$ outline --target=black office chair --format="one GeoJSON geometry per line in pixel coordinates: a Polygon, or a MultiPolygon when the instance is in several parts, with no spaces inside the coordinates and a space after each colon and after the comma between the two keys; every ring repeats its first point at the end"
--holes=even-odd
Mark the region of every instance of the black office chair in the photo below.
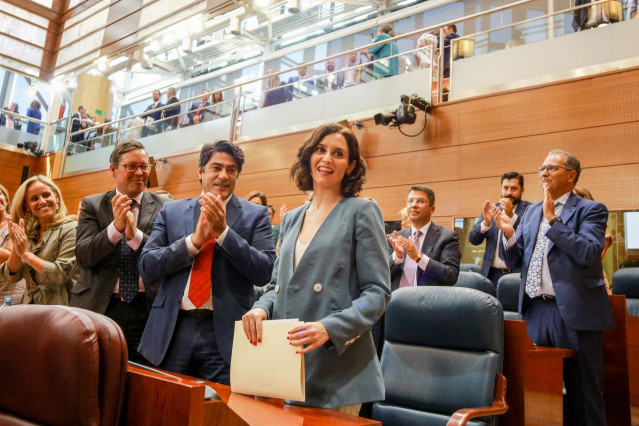
{"type": "Polygon", "coordinates": [[[497,298],[502,305],[504,313],[504,319],[515,320],[523,320],[522,316],[518,313],[518,308],[519,294],[521,282],[521,273],[511,273],[503,276],[499,279],[496,290],[497,298]]]}
{"type": "Polygon", "coordinates": [[[476,272],[460,272],[457,281],[454,285],[456,287],[469,288],[481,291],[492,296],[495,296],[495,289],[493,283],[488,279],[480,274],[476,272]]]}
{"type": "Polygon", "coordinates": [[[460,271],[481,273],[481,266],[475,264],[467,263],[461,263],[460,266],[460,271]]]}
{"type": "Polygon", "coordinates": [[[502,307],[494,297],[471,289],[448,287],[413,287],[396,289],[386,312],[385,330],[385,342],[381,359],[381,366],[387,395],[383,402],[374,403],[372,417],[387,426],[398,425],[425,425],[466,424],[470,418],[477,419],[467,424],[478,425],[494,424],[494,419],[484,418],[505,413],[508,408],[505,400],[506,378],[501,374],[504,344],[504,327],[502,307]]]}
{"type": "Polygon", "coordinates": [[[626,299],[627,313],[632,316],[639,316],[639,268],[635,267],[631,267],[629,268],[619,269],[614,274],[612,279],[613,281],[612,290],[613,294],[625,295],[626,299]]]}

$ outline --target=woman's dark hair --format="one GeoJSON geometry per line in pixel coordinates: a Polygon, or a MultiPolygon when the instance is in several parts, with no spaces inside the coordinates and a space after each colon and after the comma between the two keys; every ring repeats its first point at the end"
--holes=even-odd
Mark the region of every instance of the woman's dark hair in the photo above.
{"type": "Polygon", "coordinates": [[[234,158],[238,168],[238,175],[241,173],[244,162],[244,154],[242,149],[238,146],[226,140],[220,140],[213,143],[204,144],[201,149],[198,164],[203,170],[213,154],[219,152],[229,154],[234,158]]]}
{"type": "Polygon", "coordinates": [[[349,165],[355,161],[355,166],[351,172],[346,174],[342,181],[341,190],[343,197],[357,196],[361,190],[366,178],[366,163],[364,159],[360,154],[358,141],[356,137],[350,129],[341,125],[342,124],[333,123],[317,127],[310,136],[306,138],[298,150],[297,156],[298,160],[293,164],[290,174],[298,189],[305,192],[313,190],[313,182],[310,167],[310,158],[316,147],[326,136],[333,134],[339,134],[343,136],[347,143],[349,156],[348,161],[349,165]]]}
{"type": "Polygon", "coordinates": [[[39,111],[41,107],[41,105],[39,101],[37,100],[33,100],[30,105],[30,107],[39,111]]]}
{"type": "Polygon", "coordinates": [[[217,91],[216,93],[215,91],[212,97],[212,100],[214,104],[223,102],[223,94],[221,91],[217,91]],[[219,95],[219,101],[216,99],[217,95],[219,95]]]}

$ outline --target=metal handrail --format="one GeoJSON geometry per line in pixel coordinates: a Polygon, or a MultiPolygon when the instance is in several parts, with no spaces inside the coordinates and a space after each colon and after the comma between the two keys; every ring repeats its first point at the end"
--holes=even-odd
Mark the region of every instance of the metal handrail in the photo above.
{"type": "MultiPolygon", "coordinates": [[[[570,13],[583,8],[587,8],[598,4],[602,4],[618,0],[598,0],[593,2],[568,8],[558,11],[520,21],[513,23],[467,35],[456,38],[451,40],[451,52],[453,43],[458,43],[462,40],[466,40],[473,39],[479,36],[497,31],[499,31],[519,25],[524,25],[531,22],[547,19],[555,16],[570,13]]],[[[451,54],[449,58],[450,64],[450,90],[452,93],[453,81],[452,77],[453,69],[453,58],[451,54]]]]}

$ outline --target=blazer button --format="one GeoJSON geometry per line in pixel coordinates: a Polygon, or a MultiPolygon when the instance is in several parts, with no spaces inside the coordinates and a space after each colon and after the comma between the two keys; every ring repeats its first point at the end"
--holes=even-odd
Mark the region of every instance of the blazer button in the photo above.
{"type": "Polygon", "coordinates": [[[278,293],[280,289],[280,286],[278,285],[276,285],[274,289],[275,292],[278,293]]]}
{"type": "Polygon", "coordinates": [[[320,283],[316,283],[313,288],[314,288],[314,291],[319,293],[320,292],[321,292],[323,287],[322,286],[320,283]]]}

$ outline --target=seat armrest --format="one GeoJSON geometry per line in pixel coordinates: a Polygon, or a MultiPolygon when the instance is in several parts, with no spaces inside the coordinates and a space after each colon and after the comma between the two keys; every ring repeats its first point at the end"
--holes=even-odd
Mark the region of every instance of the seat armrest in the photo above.
{"type": "Polygon", "coordinates": [[[501,374],[497,374],[496,378],[494,398],[492,405],[488,407],[481,407],[461,409],[453,413],[446,426],[465,426],[470,419],[480,417],[493,416],[503,414],[509,409],[505,398],[507,383],[506,377],[501,374]]]}

